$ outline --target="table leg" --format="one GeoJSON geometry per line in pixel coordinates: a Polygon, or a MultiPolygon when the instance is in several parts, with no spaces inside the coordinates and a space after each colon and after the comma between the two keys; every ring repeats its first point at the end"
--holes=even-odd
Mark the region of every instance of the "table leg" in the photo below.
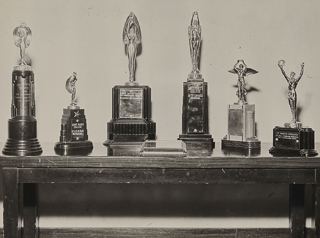
{"type": "Polygon", "coordinates": [[[33,238],[38,237],[38,233],[37,226],[38,222],[37,203],[37,193],[38,188],[37,184],[31,183],[27,183],[23,184],[23,234],[23,238],[33,238]]]}
{"type": "Polygon", "coordinates": [[[320,171],[317,170],[316,175],[316,184],[312,185],[313,195],[313,212],[312,223],[312,227],[315,231],[315,238],[320,237],[320,183],[319,185],[320,179],[320,171]]]}
{"type": "Polygon", "coordinates": [[[289,204],[289,217],[290,223],[291,237],[294,238],[301,238],[305,237],[305,209],[304,205],[305,195],[305,185],[301,184],[290,184],[289,193],[290,191],[289,204]]]}
{"type": "Polygon", "coordinates": [[[4,238],[17,238],[21,237],[21,202],[19,194],[20,194],[20,185],[17,180],[18,176],[17,177],[18,172],[17,168],[3,168],[3,189],[4,199],[3,203],[4,231],[4,238]]]}

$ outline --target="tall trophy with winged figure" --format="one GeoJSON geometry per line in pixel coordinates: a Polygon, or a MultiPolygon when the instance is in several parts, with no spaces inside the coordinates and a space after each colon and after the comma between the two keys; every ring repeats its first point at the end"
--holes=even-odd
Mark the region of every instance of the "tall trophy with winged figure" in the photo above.
{"type": "Polygon", "coordinates": [[[189,43],[192,66],[192,70],[189,74],[186,82],[183,83],[183,98],[182,121],[182,134],[180,134],[178,139],[182,140],[186,145],[187,152],[192,150],[203,151],[206,153],[214,148],[215,144],[212,137],[209,133],[208,118],[208,97],[207,93],[208,89],[208,84],[203,79],[199,69],[199,63],[201,44],[201,29],[198,12],[193,12],[190,25],[188,28],[189,43]]]}
{"type": "Polygon", "coordinates": [[[27,47],[29,47],[32,34],[31,30],[24,21],[19,26],[14,29],[13,34],[15,45],[20,48],[20,54],[21,58],[18,65],[14,67],[12,74],[12,92],[11,115],[12,118],[8,120],[8,139],[3,150],[3,154],[8,155],[28,156],[29,155],[39,155],[43,152],[37,138],[37,122],[35,118],[35,93],[34,74],[32,68],[28,63],[29,59],[28,60],[25,52],[27,47]]]}
{"type": "Polygon", "coordinates": [[[229,149],[227,148],[236,149],[259,149],[260,151],[261,143],[256,136],[255,129],[255,104],[248,104],[246,101],[247,90],[245,88],[245,77],[249,75],[258,73],[258,71],[247,67],[247,66],[243,60],[238,60],[231,71],[230,69],[229,72],[238,75],[237,90],[236,94],[239,100],[236,103],[228,105],[228,133],[222,140],[222,149],[229,149]]]}
{"type": "Polygon", "coordinates": [[[77,106],[75,98],[76,94],[76,89],[77,75],[74,71],[73,75],[68,78],[66,82],[66,89],[71,95],[71,103],[67,108],[63,109],[63,113],[61,121],[60,141],[56,143],[54,149],[56,154],[61,155],[87,155],[92,152],[93,146],[92,142],[88,140],[87,127],[86,119],[84,110],[77,106]]]}
{"type": "Polygon", "coordinates": [[[156,124],[151,117],[151,87],[140,85],[136,80],[135,74],[136,68],[136,59],[139,51],[139,47],[142,39],[140,25],[136,16],[131,11],[124,25],[122,36],[128,58],[129,80],[125,85],[117,85],[112,88],[112,119],[107,124],[107,139],[104,143],[104,146],[139,145],[148,140],[155,140],[156,136],[156,124]]]}
{"type": "Polygon", "coordinates": [[[284,69],[285,61],[283,60],[278,61],[278,65],[282,73],[288,84],[287,96],[290,108],[292,118],[290,122],[284,123],[284,127],[276,126],[273,130],[273,147],[268,151],[272,154],[276,155],[280,154],[290,155],[313,156],[318,154],[314,146],[314,131],[309,127],[303,127],[301,122],[298,121],[297,114],[297,95],[296,88],[299,82],[303,75],[304,69],[304,62],[301,63],[301,69],[298,78],[294,72],[291,72],[289,77],[286,73],[284,69]]]}

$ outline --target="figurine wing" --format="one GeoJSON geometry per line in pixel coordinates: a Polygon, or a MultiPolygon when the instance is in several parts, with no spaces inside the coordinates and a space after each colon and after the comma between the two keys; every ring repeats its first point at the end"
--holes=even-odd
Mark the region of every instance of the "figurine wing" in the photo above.
{"type": "Polygon", "coordinates": [[[136,33],[136,37],[137,35],[135,42],[137,43],[135,44],[140,44],[142,40],[142,38],[141,29],[137,18],[134,14],[133,17],[133,24],[135,25],[136,33]]]}
{"type": "Polygon", "coordinates": [[[128,17],[124,25],[123,32],[123,36],[122,36],[124,44],[128,44],[129,42],[128,36],[129,22],[129,17],[128,17]]]}
{"type": "Polygon", "coordinates": [[[245,74],[245,75],[249,75],[258,73],[259,72],[255,70],[250,68],[247,68],[245,74]]]}

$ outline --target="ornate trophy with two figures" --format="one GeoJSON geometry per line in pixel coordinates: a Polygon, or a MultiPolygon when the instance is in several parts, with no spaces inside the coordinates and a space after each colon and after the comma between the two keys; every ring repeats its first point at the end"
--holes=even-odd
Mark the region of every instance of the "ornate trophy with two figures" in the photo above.
{"type": "Polygon", "coordinates": [[[202,77],[199,68],[199,61],[201,45],[201,28],[198,13],[194,12],[191,19],[191,23],[188,29],[190,53],[192,65],[192,72],[188,75],[187,82],[183,82],[183,101],[182,124],[182,134],[179,135],[179,139],[185,142],[187,151],[194,150],[200,150],[209,151],[213,149],[215,144],[212,137],[209,133],[208,118],[208,101],[207,90],[208,86],[202,77]]]}
{"type": "Polygon", "coordinates": [[[77,80],[77,75],[74,71],[73,75],[68,78],[66,82],[66,89],[71,95],[71,102],[69,106],[65,109],[63,109],[63,113],[61,121],[60,141],[56,143],[54,149],[56,154],[61,155],[87,155],[92,152],[93,146],[92,142],[88,140],[86,119],[85,115],[84,110],[77,106],[75,98],[76,94],[76,88],[75,84],[77,80]]]}
{"type": "Polygon", "coordinates": [[[16,27],[13,32],[14,40],[15,45],[20,48],[20,54],[21,58],[18,65],[14,67],[12,74],[12,92],[11,115],[12,118],[8,120],[8,139],[3,150],[3,154],[8,155],[16,155],[20,156],[39,155],[42,153],[42,149],[37,139],[37,122],[35,118],[35,95],[34,74],[32,68],[27,62],[25,50],[30,44],[32,34],[31,29],[27,26],[25,22],[21,22],[20,26],[16,27]]]}
{"type": "Polygon", "coordinates": [[[230,72],[238,75],[237,91],[236,95],[238,96],[238,102],[228,105],[228,133],[222,140],[222,149],[234,148],[243,149],[260,149],[261,143],[257,138],[255,134],[255,104],[248,104],[245,97],[248,91],[245,88],[245,76],[258,73],[258,71],[247,67],[247,66],[243,60],[238,60],[230,72]]]}
{"type": "Polygon", "coordinates": [[[284,124],[284,127],[276,126],[273,130],[273,147],[269,150],[271,154],[275,155],[280,154],[288,155],[289,154],[305,156],[313,156],[319,154],[315,151],[314,142],[314,132],[311,128],[307,127],[303,127],[301,122],[298,121],[297,116],[297,97],[296,88],[303,74],[304,70],[304,63],[301,64],[301,70],[299,76],[295,77],[296,74],[293,72],[290,73],[290,77],[285,73],[284,69],[285,61],[281,60],[277,63],[280,69],[288,84],[287,96],[290,107],[292,118],[290,122],[284,124]]]}
{"type": "Polygon", "coordinates": [[[122,39],[126,47],[126,54],[128,55],[129,77],[129,82],[125,83],[125,85],[118,85],[113,87],[112,92],[112,119],[107,124],[107,139],[104,143],[105,146],[130,145],[142,145],[145,140],[156,140],[156,124],[151,117],[151,88],[148,86],[140,86],[135,79],[136,62],[136,58],[142,38],[141,37],[141,29],[137,17],[131,12],[127,18],[124,26],[122,39]]]}

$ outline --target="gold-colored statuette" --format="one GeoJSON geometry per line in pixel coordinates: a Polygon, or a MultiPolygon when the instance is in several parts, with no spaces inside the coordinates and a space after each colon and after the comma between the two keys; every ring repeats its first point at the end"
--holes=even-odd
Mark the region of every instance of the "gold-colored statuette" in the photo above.
{"type": "Polygon", "coordinates": [[[37,123],[35,117],[35,95],[34,74],[31,67],[28,63],[26,52],[26,48],[29,47],[32,33],[30,29],[24,21],[19,26],[15,28],[13,32],[14,42],[15,45],[20,48],[20,54],[21,58],[18,65],[14,67],[12,74],[12,92],[11,115],[12,118],[8,120],[9,133],[7,142],[3,150],[3,154],[8,155],[17,155],[21,156],[34,155],[39,155],[42,153],[42,149],[37,139],[37,123]]]}

